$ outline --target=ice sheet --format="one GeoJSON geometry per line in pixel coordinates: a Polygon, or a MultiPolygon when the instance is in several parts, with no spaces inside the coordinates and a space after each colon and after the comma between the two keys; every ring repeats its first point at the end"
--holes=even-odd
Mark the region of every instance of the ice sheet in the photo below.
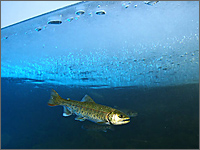
{"type": "Polygon", "coordinates": [[[149,87],[160,86],[167,86],[180,84],[199,83],[199,1],[161,1],[154,3],[131,1],[92,1],[90,2],[83,2],[60,9],[22,22],[5,28],[1,29],[1,77],[7,77],[22,78],[34,83],[49,83],[67,85],[76,85],[96,87],[113,87],[136,86],[145,86],[149,87]]]}

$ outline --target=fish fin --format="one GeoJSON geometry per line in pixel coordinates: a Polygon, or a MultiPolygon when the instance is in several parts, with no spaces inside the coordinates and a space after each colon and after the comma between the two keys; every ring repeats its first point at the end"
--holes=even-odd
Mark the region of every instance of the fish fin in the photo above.
{"type": "Polygon", "coordinates": [[[69,110],[68,109],[66,106],[63,106],[63,116],[66,117],[72,115],[72,112],[69,110]]]}
{"type": "Polygon", "coordinates": [[[58,93],[54,90],[52,88],[51,94],[50,101],[49,99],[48,105],[51,106],[55,106],[60,104],[58,102],[60,98],[61,100],[61,98],[58,93]]]}
{"type": "Polygon", "coordinates": [[[78,116],[74,119],[80,121],[85,121],[86,118],[79,116],[78,116]]]}
{"type": "Polygon", "coordinates": [[[101,121],[97,122],[97,124],[106,124],[108,123],[104,121],[101,121]]]}
{"type": "Polygon", "coordinates": [[[96,103],[94,101],[90,96],[86,95],[82,98],[81,102],[91,102],[96,103]]]}

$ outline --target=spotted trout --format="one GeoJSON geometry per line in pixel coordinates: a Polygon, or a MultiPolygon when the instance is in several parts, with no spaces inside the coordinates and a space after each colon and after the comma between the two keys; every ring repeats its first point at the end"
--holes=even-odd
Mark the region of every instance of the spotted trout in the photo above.
{"type": "Polygon", "coordinates": [[[95,103],[93,99],[90,96],[86,95],[83,97],[81,101],[71,100],[70,98],[66,99],[61,98],[56,91],[52,89],[50,99],[48,103],[49,106],[63,106],[63,116],[69,116],[73,114],[77,115],[76,119],[74,120],[85,121],[86,119],[99,124],[112,125],[119,125],[126,124],[130,122],[130,118],[128,115],[121,111],[113,108],[95,103]]]}

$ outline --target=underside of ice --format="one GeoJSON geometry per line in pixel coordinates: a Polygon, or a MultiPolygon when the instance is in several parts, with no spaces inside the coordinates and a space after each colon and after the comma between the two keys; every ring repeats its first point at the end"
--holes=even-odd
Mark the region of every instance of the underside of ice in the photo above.
{"type": "Polygon", "coordinates": [[[150,87],[159,86],[167,86],[180,84],[199,83],[199,1],[163,1],[147,4],[148,2],[135,1],[131,2],[111,1],[97,1],[95,2],[83,2],[54,11],[22,22],[5,28],[1,29],[1,77],[9,77],[30,79],[30,81],[39,80],[49,83],[67,85],[96,86],[101,87],[146,86],[150,87]]]}

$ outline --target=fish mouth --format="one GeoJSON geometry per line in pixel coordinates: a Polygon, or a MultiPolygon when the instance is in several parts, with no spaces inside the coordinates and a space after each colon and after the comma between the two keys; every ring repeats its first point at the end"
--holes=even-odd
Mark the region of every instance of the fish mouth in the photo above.
{"type": "Polygon", "coordinates": [[[122,124],[126,124],[130,122],[130,118],[123,118],[119,120],[117,124],[120,124],[118,125],[122,124]]]}

